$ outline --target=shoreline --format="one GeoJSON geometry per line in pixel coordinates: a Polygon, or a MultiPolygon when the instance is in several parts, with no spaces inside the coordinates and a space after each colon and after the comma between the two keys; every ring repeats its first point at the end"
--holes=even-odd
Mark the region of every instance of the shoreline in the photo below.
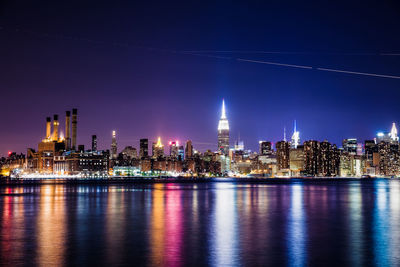
{"type": "Polygon", "coordinates": [[[87,184],[110,185],[119,184],[123,185],[136,184],[176,183],[185,183],[189,184],[204,183],[226,183],[251,184],[290,184],[298,182],[301,183],[306,183],[313,182],[322,183],[326,182],[331,183],[339,182],[360,181],[392,180],[396,178],[385,177],[373,178],[341,177],[296,177],[274,178],[220,178],[216,177],[210,178],[184,178],[182,177],[178,178],[174,177],[162,178],[149,178],[127,177],[116,177],[112,178],[106,178],[96,179],[92,178],[84,179],[80,178],[76,179],[54,178],[30,179],[2,178],[0,181],[0,186],[19,185],[44,185],[55,184],[82,185],[87,184]]]}

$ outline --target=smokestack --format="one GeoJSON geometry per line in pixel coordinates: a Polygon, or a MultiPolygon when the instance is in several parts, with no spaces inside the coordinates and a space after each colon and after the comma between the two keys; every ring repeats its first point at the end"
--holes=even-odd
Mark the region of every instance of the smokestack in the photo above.
{"type": "Polygon", "coordinates": [[[65,146],[67,151],[70,150],[71,143],[70,128],[70,119],[71,113],[70,111],[66,111],[65,128],[65,146]]]}
{"type": "Polygon", "coordinates": [[[58,116],[56,113],[53,118],[53,141],[58,141],[59,135],[59,131],[58,133],[59,127],[58,116]]]}
{"type": "Polygon", "coordinates": [[[47,117],[46,120],[46,139],[50,139],[51,133],[51,117],[47,117]]]}
{"type": "Polygon", "coordinates": [[[76,149],[77,133],[77,109],[73,109],[72,112],[72,149],[74,150],[76,149]]]}

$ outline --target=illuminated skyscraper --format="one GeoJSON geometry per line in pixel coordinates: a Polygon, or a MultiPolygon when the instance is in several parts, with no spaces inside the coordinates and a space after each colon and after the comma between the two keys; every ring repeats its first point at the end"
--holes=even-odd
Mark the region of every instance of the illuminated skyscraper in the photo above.
{"type": "Polygon", "coordinates": [[[357,139],[355,138],[351,138],[347,139],[344,139],[342,143],[344,151],[350,153],[348,154],[356,155],[357,153],[357,139]]]}
{"type": "Polygon", "coordinates": [[[272,146],[271,142],[263,141],[259,141],[259,154],[262,155],[268,155],[272,154],[272,146]]]}
{"type": "Polygon", "coordinates": [[[92,135],[92,151],[97,151],[97,137],[96,135],[92,135]]]}
{"type": "Polygon", "coordinates": [[[276,150],[277,166],[278,170],[287,169],[289,168],[289,143],[286,141],[280,141],[276,143],[276,150]]]}
{"type": "Polygon", "coordinates": [[[300,143],[300,138],[299,134],[301,134],[297,130],[296,119],[294,122],[294,127],[293,134],[291,140],[291,148],[296,149],[300,143]]]}
{"type": "Polygon", "coordinates": [[[236,151],[244,151],[244,142],[239,139],[236,141],[235,140],[235,144],[234,149],[236,151]]]}
{"type": "Polygon", "coordinates": [[[172,158],[176,158],[177,160],[179,153],[179,142],[177,141],[170,141],[169,143],[170,153],[170,157],[172,158]]]}
{"type": "Polygon", "coordinates": [[[158,139],[156,143],[153,143],[152,150],[152,157],[156,159],[164,156],[164,146],[161,141],[161,139],[159,136],[158,139]]]}
{"type": "Polygon", "coordinates": [[[111,153],[111,159],[116,159],[117,157],[117,146],[116,135],[116,131],[114,131],[112,132],[112,136],[111,153]]]}
{"type": "Polygon", "coordinates": [[[398,142],[399,140],[396,124],[393,122],[390,134],[389,133],[392,142],[398,142]]]}
{"type": "Polygon", "coordinates": [[[365,140],[365,146],[364,144],[365,150],[365,156],[368,166],[374,166],[374,162],[373,161],[374,157],[374,153],[377,154],[378,152],[378,146],[375,141],[376,140],[365,140]]]}
{"type": "Polygon", "coordinates": [[[148,139],[140,139],[140,148],[139,155],[140,159],[143,159],[148,157],[148,139]]]}
{"type": "Polygon", "coordinates": [[[71,142],[72,150],[74,150],[76,149],[77,137],[77,109],[73,109],[72,112],[72,137],[71,142]]]}
{"type": "Polygon", "coordinates": [[[193,147],[192,142],[193,141],[189,140],[186,142],[185,151],[185,159],[189,159],[193,157],[193,147]]]}
{"type": "Polygon", "coordinates": [[[182,161],[183,159],[184,161],[184,150],[185,152],[184,145],[183,147],[182,145],[178,147],[178,160],[182,161]]]}
{"type": "Polygon", "coordinates": [[[305,164],[304,167],[305,167],[304,171],[306,175],[312,176],[316,176],[321,173],[321,153],[320,142],[314,140],[304,141],[304,148],[303,146],[305,164]]]}
{"type": "Polygon", "coordinates": [[[218,128],[218,149],[222,154],[227,155],[229,152],[229,123],[226,117],[225,104],[223,99],[222,104],[222,108],[221,117],[219,121],[218,128]]]}

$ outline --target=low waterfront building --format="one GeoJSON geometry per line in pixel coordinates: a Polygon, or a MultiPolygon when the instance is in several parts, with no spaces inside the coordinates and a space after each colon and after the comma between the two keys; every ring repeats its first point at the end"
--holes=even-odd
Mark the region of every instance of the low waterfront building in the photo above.
{"type": "Polygon", "coordinates": [[[141,176],[141,173],[140,168],[131,166],[114,166],[112,172],[113,176],[123,176],[134,177],[141,176]]]}

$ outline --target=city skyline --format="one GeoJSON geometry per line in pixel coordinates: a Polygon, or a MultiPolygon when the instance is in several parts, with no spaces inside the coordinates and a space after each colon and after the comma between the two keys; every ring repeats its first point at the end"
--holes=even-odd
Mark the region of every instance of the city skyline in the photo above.
{"type": "Polygon", "coordinates": [[[372,8],[339,1],[325,5],[316,4],[309,7],[300,3],[258,3],[254,5],[236,3],[227,5],[213,2],[188,3],[176,9],[174,3],[158,3],[156,7],[148,3],[118,3],[111,12],[107,5],[96,4],[96,12],[92,12],[91,5],[83,6],[77,3],[43,3],[20,5],[9,0],[0,9],[0,26],[2,83],[1,88],[3,98],[1,123],[4,130],[0,131],[0,155],[10,150],[25,152],[26,144],[34,145],[42,137],[40,119],[52,112],[60,114],[72,106],[81,110],[81,121],[78,143],[90,144],[90,136],[97,133],[100,147],[108,147],[110,132],[115,129],[118,133],[120,146],[129,145],[143,137],[161,137],[205,143],[203,150],[216,141],[214,129],[219,120],[215,115],[220,107],[220,99],[225,98],[228,105],[232,141],[240,134],[246,146],[255,151],[259,140],[281,140],[285,125],[290,139],[293,121],[297,120],[303,139],[328,140],[339,145],[343,138],[356,137],[361,140],[369,139],[400,119],[400,111],[397,106],[399,79],[317,70],[321,68],[394,76],[398,76],[399,21],[394,4],[376,5],[372,8]],[[152,9],[169,11],[153,15],[152,9]],[[313,68],[296,68],[288,65],[309,66],[313,68]],[[257,61],[282,64],[253,63],[257,61]],[[358,15],[348,11],[354,8],[358,15]],[[249,61],[237,61],[238,57],[249,61]]]}
{"type": "Polygon", "coordinates": [[[5,0],[0,2],[0,179],[0,266],[187,266],[399,266],[400,224],[400,5],[400,1],[229,1],[225,0],[181,1],[90,1],[47,1],[5,0]]]}
{"type": "MultiPolygon", "coordinates": [[[[53,115],[53,122],[50,117],[46,117],[46,133],[42,139],[57,140],[60,138],[65,143],[67,147],[78,149],[78,145],[83,145],[87,149],[95,147],[101,150],[111,150],[111,158],[116,158],[118,153],[127,147],[133,147],[139,150],[140,144],[140,140],[144,138],[148,140],[149,144],[153,143],[160,146],[162,141],[170,145],[173,142],[181,142],[182,144],[190,140],[194,145],[195,150],[201,152],[208,150],[216,152],[221,150],[222,154],[228,154],[225,150],[220,147],[219,134],[215,143],[207,143],[194,141],[189,137],[185,139],[179,139],[172,137],[166,137],[162,134],[155,137],[147,137],[143,136],[140,138],[129,142],[122,140],[121,145],[116,145],[121,141],[117,136],[118,129],[111,130],[110,138],[105,140],[100,140],[100,147],[98,144],[97,134],[91,134],[86,142],[82,142],[76,141],[87,138],[79,138],[76,133],[77,117],[77,109],[72,109],[72,142],[71,139],[71,111],[66,111],[66,116],[64,120],[59,118],[58,114],[53,115]],[[66,127],[59,127],[60,123],[66,127]]],[[[217,131],[224,130],[228,130],[227,145],[228,149],[234,149],[237,142],[242,142],[246,150],[258,152],[259,148],[259,143],[263,141],[270,141],[275,150],[275,144],[281,141],[286,141],[290,143],[292,148],[296,148],[304,142],[310,140],[323,141],[327,141],[342,148],[342,142],[346,139],[357,139],[357,142],[364,147],[365,140],[373,140],[382,137],[386,134],[390,137],[392,135],[397,137],[397,127],[394,121],[389,130],[377,131],[375,135],[367,139],[360,139],[354,136],[342,138],[339,143],[335,143],[325,138],[320,140],[311,138],[305,138],[297,126],[297,120],[294,120],[293,128],[291,130],[284,126],[281,139],[274,140],[266,138],[257,140],[257,147],[253,149],[245,144],[241,138],[240,133],[233,139],[229,132],[230,130],[225,103],[225,99],[223,98],[219,118],[220,116],[217,131]]],[[[26,153],[26,149],[31,148],[35,148],[36,144],[32,146],[27,146],[24,151],[18,151],[10,149],[2,156],[6,156],[12,152],[21,153],[26,153]]]]}

